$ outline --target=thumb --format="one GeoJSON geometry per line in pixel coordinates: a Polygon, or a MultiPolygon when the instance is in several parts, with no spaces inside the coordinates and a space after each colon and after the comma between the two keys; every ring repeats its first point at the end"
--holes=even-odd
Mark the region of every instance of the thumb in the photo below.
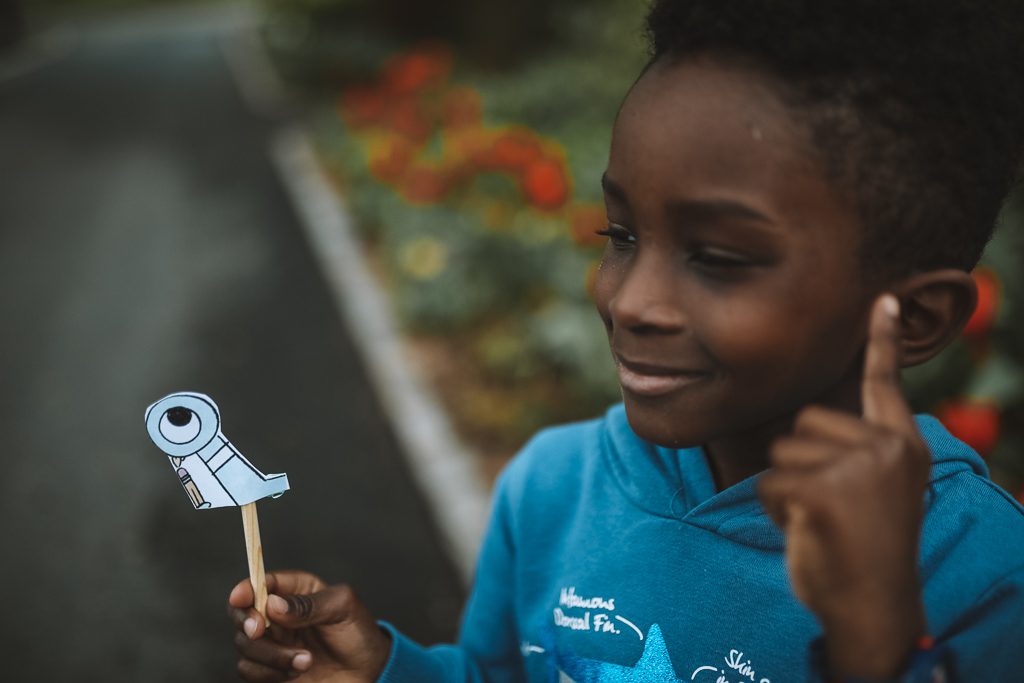
{"type": "Polygon", "coordinates": [[[352,590],[348,585],[330,586],[312,594],[270,595],[267,603],[268,615],[272,622],[288,628],[300,628],[310,626],[318,626],[344,623],[350,619],[357,602],[352,590]]]}
{"type": "Polygon", "coordinates": [[[903,395],[900,382],[901,358],[900,306],[897,298],[891,294],[884,294],[876,300],[871,310],[868,337],[865,354],[862,384],[862,402],[863,416],[866,421],[904,433],[916,433],[912,413],[903,395]]]}
{"type": "Polygon", "coordinates": [[[324,652],[314,651],[313,656],[318,657],[325,654],[353,671],[361,671],[367,675],[368,680],[376,680],[385,667],[391,648],[390,638],[374,619],[347,585],[329,586],[315,593],[280,595],[270,595],[267,604],[269,618],[274,623],[286,629],[299,629],[307,627],[317,627],[324,652]]]}

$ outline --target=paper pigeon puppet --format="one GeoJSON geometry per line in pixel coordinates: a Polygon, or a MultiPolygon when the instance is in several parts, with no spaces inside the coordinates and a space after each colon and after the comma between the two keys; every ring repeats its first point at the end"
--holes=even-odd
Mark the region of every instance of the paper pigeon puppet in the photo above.
{"type": "Polygon", "coordinates": [[[167,395],[147,408],[145,417],[148,433],[156,445],[170,457],[170,461],[194,507],[200,509],[245,505],[266,497],[277,498],[290,488],[286,474],[265,475],[244,457],[224,436],[220,429],[220,417],[218,407],[210,397],[198,393],[182,392],[167,395]]]}

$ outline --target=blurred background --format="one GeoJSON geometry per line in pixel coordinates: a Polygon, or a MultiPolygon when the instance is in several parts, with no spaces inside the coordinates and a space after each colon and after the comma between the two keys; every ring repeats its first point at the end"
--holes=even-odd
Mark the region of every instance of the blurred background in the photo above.
{"type": "MultiPolygon", "coordinates": [[[[405,352],[478,464],[483,488],[526,438],[547,424],[597,415],[618,396],[604,335],[588,295],[605,224],[599,184],[616,107],[644,61],[643,4],[632,0],[445,0],[279,0],[191,3],[126,0],[0,0],[0,318],[4,321],[0,427],[7,438],[0,517],[8,610],[0,634],[6,679],[35,681],[234,681],[231,629],[223,613],[227,592],[246,572],[241,524],[235,511],[193,512],[142,427],[145,406],[172,390],[199,390],[218,400],[227,437],[265,472],[288,471],[294,491],[260,506],[267,567],[297,566],[354,585],[373,611],[425,643],[453,638],[466,583],[416,479],[347,323],[340,317],[285,187],[293,180],[269,152],[279,132],[299,124],[313,144],[319,171],[349,211],[364,262],[389,295],[405,352]]],[[[962,338],[939,359],[908,374],[907,389],[918,409],[932,411],[988,459],[995,479],[1017,497],[1024,485],[1024,202],[1011,203],[976,276],[982,300],[962,338]]]]}

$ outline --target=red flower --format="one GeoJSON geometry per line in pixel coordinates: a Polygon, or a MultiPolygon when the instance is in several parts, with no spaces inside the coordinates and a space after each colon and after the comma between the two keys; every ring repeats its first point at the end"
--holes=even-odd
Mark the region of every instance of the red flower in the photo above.
{"type": "Polygon", "coordinates": [[[562,164],[557,161],[549,159],[539,159],[529,164],[521,178],[521,189],[529,203],[542,210],[555,210],[562,207],[568,199],[569,193],[569,182],[562,164]]]}
{"type": "Polygon", "coordinates": [[[963,331],[964,336],[971,339],[975,339],[983,336],[989,332],[995,319],[998,308],[1000,291],[1000,283],[995,273],[988,268],[978,268],[972,274],[978,290],[978,304],[963,331]]]}
{"type": "Polygon", "coordinates": [[[983,456],[988,456],[999,439],[1000,419],[998,408],[993,402],[963,399],[946,402],[938,409],[938,418],[952,434],[969,445],[983,456]]]}
{"type": "Polygon", "coordinates": [[[482,152],[475,160],[479,167],[486,170],[517,172],[524,170],[530,164],[540,159],[542,152],[541,145],[535,134],[527,129],[514,129],[503,132],[496,137],[490,147],[482,152]]]}
{"type": "Polygon", "coordinates": [[[348,125],[357,128],[381,121],[386,111],[387,103],[384,97],[375,89],[366,87],[354,87],[343,93],[341,101],[341,113],[348,125]]]}
{"type": "Polygon", "coordinates": [[[452,69],[452,57],[450,52],[445,46],[426,46],[412,52],[392,58],[384,68],[383,83],[393,93],[403,95],[412,94],[427,88],[439,85],[447,79],[452,69]]]}
{"type": "Polygon", "coordinates": [[[403,136],[415,143],[423,143],[429,138],[432,132],[432,124],[416,101],[410,98],[403,98],[390,103],[390,111],[388,115],[388,120],[390,127],[394,132],[403,136]]]}

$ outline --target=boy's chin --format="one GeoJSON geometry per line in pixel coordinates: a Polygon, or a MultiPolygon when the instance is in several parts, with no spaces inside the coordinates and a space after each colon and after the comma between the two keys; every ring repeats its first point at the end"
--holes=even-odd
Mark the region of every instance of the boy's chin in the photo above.
{"type": "Polygon", "coordinates": [[[624,402],[627,420],[633,432],[642,439],[659,446],[677,449],[696,447],[706,443],[710,435],[705,428],[709,425],[689,424],[690,420],[681,417],[674,411],[665,407],[657,407],[639,404],[625,397],[624,402]]]}

